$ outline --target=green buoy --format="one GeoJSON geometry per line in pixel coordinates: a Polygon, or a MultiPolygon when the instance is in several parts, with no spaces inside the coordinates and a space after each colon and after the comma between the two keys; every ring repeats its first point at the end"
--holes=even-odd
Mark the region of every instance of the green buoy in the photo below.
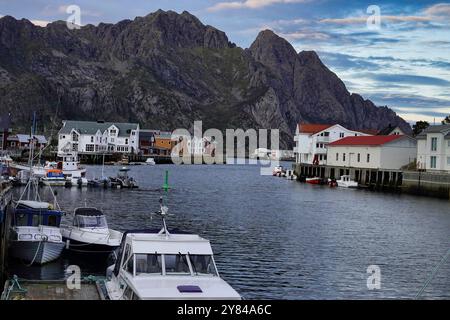
{"type": "Polygon", "coordinates": [[[167,192],[169,190],[169,186],[168,181],[169,172],[170,171],[166,170],[165,175],[165,182],[163,186],[164,191],[167,192]]]}

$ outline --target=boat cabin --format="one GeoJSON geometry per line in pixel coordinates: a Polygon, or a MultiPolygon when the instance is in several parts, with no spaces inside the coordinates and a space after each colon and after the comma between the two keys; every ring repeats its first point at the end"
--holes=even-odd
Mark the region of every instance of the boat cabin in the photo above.
{"type": "Polygon", "coordinates": [[[13,221],[12,222],[13,226],[32,226],[36,227],[42,225],[44,226],[59,227],[63,213],[62,211],[54,210],[52,205],[46,202],[30,201],[19,201],[14,211],[13,221]]]}
{"type": "Polygon", "coordinates": [[[95,208],[77,208],[74,213],[73,226],[77,228],[84,229],[108,229],[107,221],[105,215],[99,210],[95,208]]]}

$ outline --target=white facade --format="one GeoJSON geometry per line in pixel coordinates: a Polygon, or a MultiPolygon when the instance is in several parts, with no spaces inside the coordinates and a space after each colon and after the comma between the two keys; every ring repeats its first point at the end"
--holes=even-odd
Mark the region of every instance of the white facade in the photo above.
{"type": "Polygon", "coordinates": [[[343,138],[351,136],[369,136],[369,134],[364,133],[347,129],[340,125],[336,124],[316,132],[302,132],[302,124],[297,126],[296,133],[294,138],[296,145],[294,148],[294,152],[296,163],[327,165],[327,148],[328,144],[343,138]]]}
{"type": "Polygon", "coordinates": [[[431,126],[418,136],[417,165],[418,169],[429,171],[445,171],[450,172],[450,125],[445,125],[441,126],[431,126]]]}
{"type": "Polygon", "coordinates": [[[328,165],[335,166],[357,168],[396,170],[416,160],[417,146],[416,140],[407,136],[402,136],[396,140],[382,144],[376,145],[329,145],[327,154],[328,160],[328,165]]]}
{"type": "Polygon", "coordinates": [[[59,132],[58,149],[58,153],[76,152],[84,154],[119,153],[129,154],[134,153],[138,153],[139,145],[139,124],[104,123],[90,122],[67,121],[59,132]]]}

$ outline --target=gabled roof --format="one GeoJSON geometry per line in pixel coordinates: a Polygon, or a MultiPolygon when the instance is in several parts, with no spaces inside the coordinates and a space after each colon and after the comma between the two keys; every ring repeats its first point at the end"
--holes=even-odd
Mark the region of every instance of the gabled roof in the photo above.
{"type": "MultiPolygon", "coordinates": [[[[15,134],[17,135],[9,136],[7,140],[10,141],[17,141],[21,143],[29,143],[30,141],[30,135],[26,134],[15,134]]],[[[34,135],[35,139],[41,144],[45,144],[48,142],[45,136],[41,135],[34,135]]]]}
{"type": "Polygon", "coordinates": [[[114,124],[119,130],[118,136],[122,137],[126,137],[130,135],[131,130],[138,130],[138,124],[136,123],[103,122],[87,121],[81,121],[63,120],[64,126],[60,129],[59,134],[70,134],[73,128],[74,129],[81,134],[95,135],[99,129],[102,133],[114,124]]]}
{"type": "Polygon", "coordinates": [[[386,144],[391,142],[406,137],[403,135],[387,135],[383,136],[380,135],[376,136],[353,136],[344,138],[328,144],[328,146],[377,146],[386,144]]]}
{"type": "Polygon", "coordinates": [[[430,126],[424,130],[418,135],[415,137],[418,139],[425,139],[427,134],[430,133],[439,133],[446,134],[447,132],[446,138],[448,138],[450,131],[450,124],[446,124],[444,125],[434,125],[430,126]]]}
{"type": "Polygon", "coordinates": [[[298,126],[299,132],[302,133],[314,134],[324,130],[334,125],[324,124],[312,124],[300,123],[298,126]]]}

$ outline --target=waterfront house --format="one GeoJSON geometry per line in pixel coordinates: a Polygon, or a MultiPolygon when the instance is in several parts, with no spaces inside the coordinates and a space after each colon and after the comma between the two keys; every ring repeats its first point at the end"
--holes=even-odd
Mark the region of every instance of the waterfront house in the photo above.
{"type": "Polygon", "coordinates": [[[429,127],[423,131],[416,137],[418,142],[417,159],[417,167],[419,170],[434,171],[443,171],[450,172],[450,123],[445,125],[434,125],[429,127]]]}
{"type": "Polygon", "coordinates": [[[78,121],[64,120],[63,125],[58,134],[58,153],[77,152],[81,154],[97,154],[108,153],[137,154],[139,149],[139,133],[140,131],[139,124],[135,123],[103,122],[105,121],[78,121]]]}
{"type": "Polygon", "coordinates": [[[296,163],[312,164],[317,165],[327,165],[327,148],[328,144],[343,138],[351,136],[369,136],[370,134],[366,132],[350,130],[338,124],[331,125],[317,124],[308,124],[300,123],[297,127],[295,137],[294,139],[296,144],[294,148],[294,152],[296,163]]]}
{"type": "MultiPolygon", "coordinates": [[[[7,149],[10,150],[17,151],[28,150],[30,147],[31,140],[31,136],[28,134],[16,134],[8,136],[7,141],[7,149]]],[[[36,150],[37,149],[42,149],[46,147],[48,143],[48,142],[45,136],[41,135],[34,135],[34,141],[36,150]]]]}
{"type": "Polygon", "coordinates": [[[376,136],[359,136],[347,137],[328,144],[327,157],[328,158],[327,165],[330,166],[342,167],[376,169],[397,170],[411,163],[416,159],[417,151],[417,141],[413,138],[403,135],[390,135],[384,136],[378,135],[376,136]]]}

